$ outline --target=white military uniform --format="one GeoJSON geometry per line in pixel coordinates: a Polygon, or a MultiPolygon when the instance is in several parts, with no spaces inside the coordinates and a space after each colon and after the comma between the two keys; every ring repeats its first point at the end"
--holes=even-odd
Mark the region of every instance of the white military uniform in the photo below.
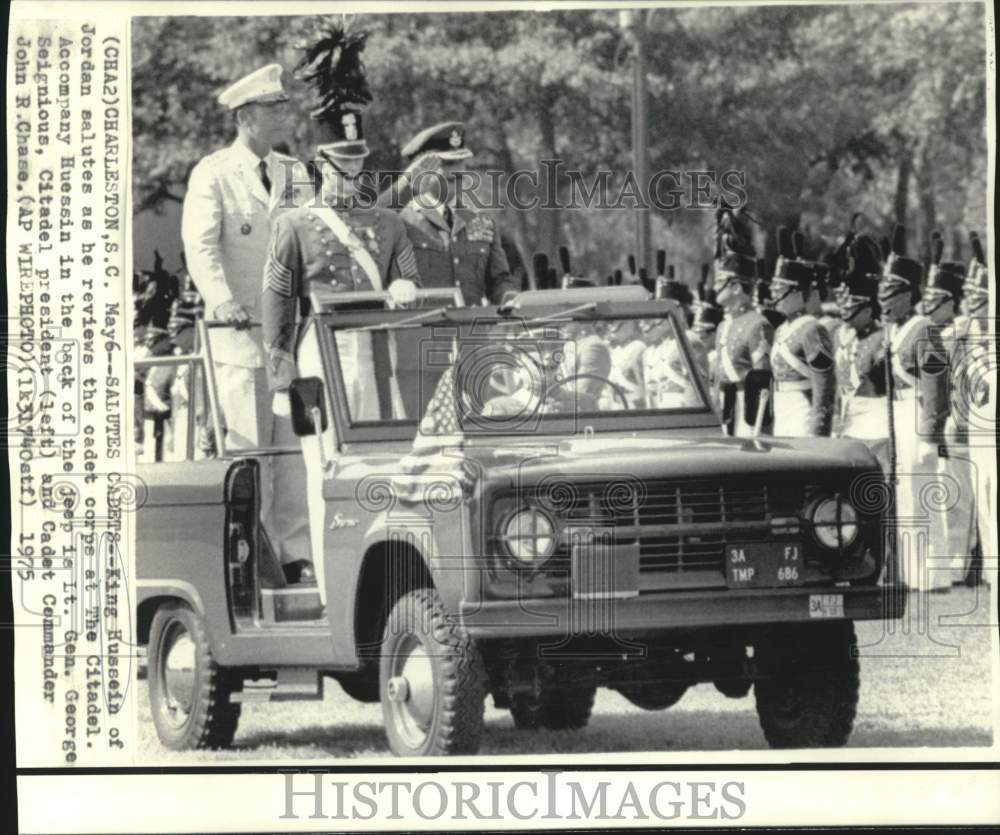
{"type": "MultiPolygon", "coordinates": [[[[202,159],[192,171],[183,207],[182,233],[188,270],[205,301],[206,317],[212,319],[220,305],[232,300],[240,304],[254,321],[260,319],[261,271],[267,256],[273,214],[284,208],[290,186],[299,186],[291,200],[302,200],[309,179],[304,167],[293,158],[272,151],[264,159],[272,185],[270,195],[265,188],[260,171],[261,160],[239,141],[202,159]]],[[[272,425],[269,390],[263,373],[264,359],[259,328],[242,331],[227,328],[212,330],[211,339],[220,401],[227,430],[226,444],[231,448],[246,448],[271,445],[272,425]]]]}
{"type": "MultiPolygon", "coordinates": [[[[219,306],[234,300],[257,322],[261,317],[262,267],[266,260],[273,218],[282,210],[312,199],[312,189],[306,168],[294,158],[271,151],[261,160],[238,137],[230,146],[218,150],[199,161],[191,173],[183,205],[182,234],[188,271],[205,302],[205,318],[214,319],[219,306]],[[270,183],[269,192],[263,178],[265,172],[270,183]]],[[[224,327],[209,332],[227,449],[293,445],[295,438],[289,418],[274,418],[265,368],[260,327],[241,331],[224,327]]],[[[284,562],[308,557],[304,510],[288,505],[292,485],[305,476],[293,455],[274,458],[261,472],[261,518],[284,562]]],[[[287,97],[281,86],[281,67],[277,64],[262,68],[236,82],[219,96],[220,105],[231,110],[247,103],[277,101],[287,97]]]]}

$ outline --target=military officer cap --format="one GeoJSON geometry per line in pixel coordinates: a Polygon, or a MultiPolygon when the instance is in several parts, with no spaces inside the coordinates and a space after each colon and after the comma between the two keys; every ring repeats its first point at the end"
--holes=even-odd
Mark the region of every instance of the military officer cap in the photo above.
{"type": "Polygon", "coordinates": [[[927,283],[924,289],[924,295],[940,296],[945,295],[957,301],[962,297],[966,271],[964,264],[954,262],[942,261],[943,247],[943,240],[939,234],[935,232],[932,239],[932,263],[928,272],[927,283]]]}
{"type": "Polygon", "coordinates": [[[254,71],[235,82],[218,95],[218,103],[229,110],[234,110],[244,105],[254,103],[267,104],[288,101],[289,97],[282,85],[282,68],[280,64],[272,64],[254,71]]]}
{"type": "Polygon", "coordinates": [[[400,153],[409,161],[425,153],[435,153],[440,159],[454,161],[467,159],[473,156],[472,151],[466,147],[464,142],[465,130],[464,123],[457,121],[447,121],[429,127],[421,131],[408,141],[400,153]]]}
{"type": "Polygon", "coordinates": [[[917,301],[920,296],[920,290],[923,277],[923,267],[920,262],[905,255],[905,227],[897,224],[893,233],[890,253],[885,264],[880,284],[879,298],[883,301],[893,297],[906,289],[910,290],[912,300],[917,301]]]}
{"type": "Polygon", "coordinates": [[[367,39],[367,32],[349,33],[341,26],[334,26],[307,49],[297,67],[299,77],[311,84],[318,101],[310,114],[316,125],[317,154],[330,158],[355,159],[367,157],[370,153],[364,135],[362,120],[362,111],[372,98],[361,56],[367,39]]]}

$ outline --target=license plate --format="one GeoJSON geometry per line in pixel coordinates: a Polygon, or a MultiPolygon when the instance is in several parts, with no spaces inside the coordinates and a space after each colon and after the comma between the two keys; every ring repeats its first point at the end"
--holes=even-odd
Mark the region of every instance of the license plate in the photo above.
{"type": "Polygon", "coordinates": [[[809,601],[809,616],[812,618],[844,618],[844,607],[843,594],[815,594],[810,596],[809,601]]]}
{"type": "Polygon", "coordinates": [[[730,588],[760,588],[794,586],[802,585],[804,578],[804,570],[801,545],[797,543],[747,543],[727,545],[725,550],[727,582],[730,588]]]}

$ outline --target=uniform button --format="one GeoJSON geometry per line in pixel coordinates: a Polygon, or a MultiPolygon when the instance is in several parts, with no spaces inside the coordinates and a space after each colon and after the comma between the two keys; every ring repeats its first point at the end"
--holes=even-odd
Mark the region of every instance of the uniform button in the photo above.
{"type": "Polygon", "coordinates": [[[338,285],[338,281],[335,279],[334,279],[330,281],[330,283],[332,286],[336,286],[338,285]]]}
{"type": "Polygon", "coordinates": [[[335,270],[335,266],[331,265],[329,267],[330,272],[335,273],[336,269],[335,270]]]}
{"type": "Polygon", "coordinates": [[[328,256],[332,256],[333,253],[332,250],[326,250],[326,255],[328,256]]]}
{"type": "Polygon", "coordinates": [[[459,264],[460,259],[457,257],[454,258],[454,263],[457,264],[459,264]]]}
{"type": "Polygon", "coordinates": [[[427,248],[427,243],[425,242],[421,242],[420,246],[423,248],[427,248]]]}

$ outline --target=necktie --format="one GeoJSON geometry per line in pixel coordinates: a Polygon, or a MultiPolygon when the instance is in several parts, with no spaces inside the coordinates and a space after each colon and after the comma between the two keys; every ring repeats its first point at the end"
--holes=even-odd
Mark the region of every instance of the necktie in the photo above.
{"type": "Polygon", "coordinates": [[[444,218],[447,226],[450,231],[453,227],[453,214],[451,208],[445,205],[444,210],[444,218]]]}
{"type": "Polygon", "coordinates": [[[261,179],[266,190],[270,195],[272,184],[267,172],[267,165],[266,160],[261,160],[259,167],[261,179]]]}

